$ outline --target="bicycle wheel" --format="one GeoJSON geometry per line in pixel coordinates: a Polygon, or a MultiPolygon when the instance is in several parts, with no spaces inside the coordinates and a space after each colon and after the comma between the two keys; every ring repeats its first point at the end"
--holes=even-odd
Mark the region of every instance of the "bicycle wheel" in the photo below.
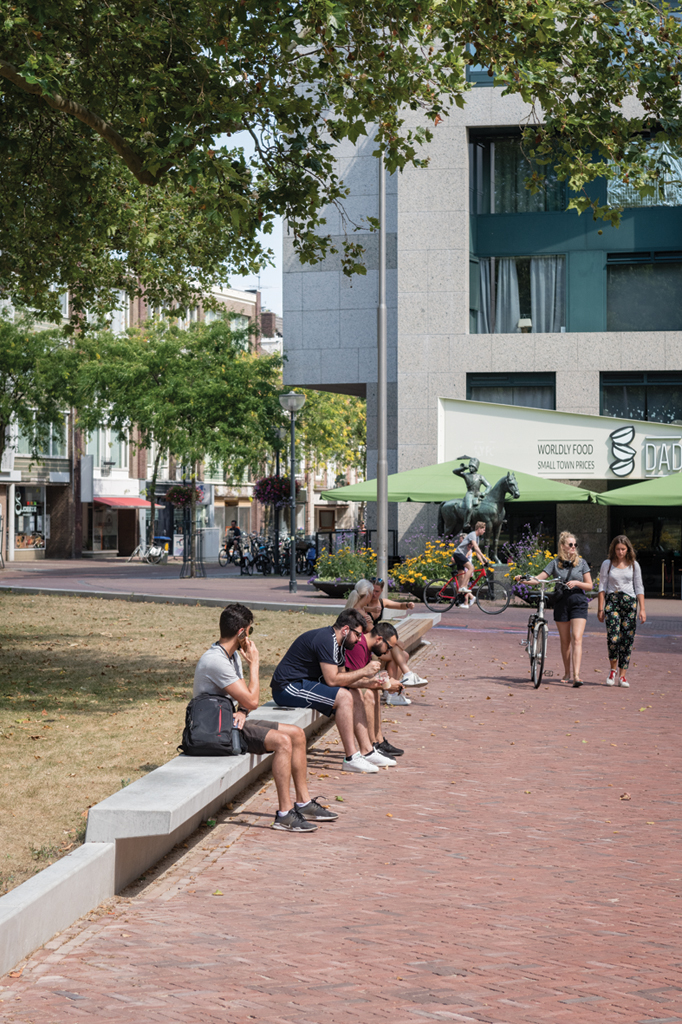
{"type": "Polygon", "coordinates": [[[478,588],[476,596],[476,603],[481,610],[487,614],[498,614],[504,611],[509,605],[511,594],[510,589],[503,583],[489,577],[482,581],[478,588]]]}
{"type": "Polygon", "coordinates": [[[229,558],[227,550],[224,546],[219,550],[218,561],[220,566],[223,567],[228,566],[229,558]]]}
{"type": "Polygon", "coordinates": [[[455,604],[457,594],[457,590],[454,581],[447,579],[438,579],[430,581],[425,585],[423,595],[423,602],[429,610],[436,612],[442,612],[450,610],[455,604]]]}
{"type": "Polygon", "coordinates": [[[537,623],[534,630],[533,639],[533,647],[534,655],[531,668],[531,676],[535,690],[539,687],[542,677],[547,647],[548,629],[547,623],[544,620],[537,623]]]}

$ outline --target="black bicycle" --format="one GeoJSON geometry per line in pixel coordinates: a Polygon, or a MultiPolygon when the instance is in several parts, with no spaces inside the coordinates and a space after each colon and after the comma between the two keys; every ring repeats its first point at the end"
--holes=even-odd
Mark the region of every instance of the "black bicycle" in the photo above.
{"type": "MultiPolygon", "coordinates": [[[[547,585],[554,586],[557,581],[549,580],[544,580],[536,584],[540,587],[538,606],[529,616],[527,638],[520,643],[528,652],[530,663],[530,675],[535,689],[539,688],[542,679],[546,657],[549,627],[544,615],[545,611],[545,592],[547,585]]],[[[523,575],[518,582],[529,583],[532,577],[523,575]]]]}

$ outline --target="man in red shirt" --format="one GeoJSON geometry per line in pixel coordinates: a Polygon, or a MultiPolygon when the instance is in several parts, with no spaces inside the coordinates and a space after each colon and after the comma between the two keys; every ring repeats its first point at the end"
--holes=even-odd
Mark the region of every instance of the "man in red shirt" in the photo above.
{"type": "MultiPolygon", "coordinates": [[[[366,623],[364,635],[360,637],[352,649],[345,651],[345,663],[347,671],[354,671],[364,668],[372,658],[382,658],[398,640],[398,633],[389,622],[381,622],[375,625],[370,617],[360,612],[366,623]]],[[[375,750],[389,758],[394,758],[402,755],[404,751],[389,743],[383,736],[381,725],[381,707],[380,700],[381,690],[363,690],[369,736],[375,750]]],[[[383,689],[388,692],[399,692],[401,687],[398,681],[390,679],[387,672],[381,672],[374,678],[381,679],[385,677],[383,689]]]]}

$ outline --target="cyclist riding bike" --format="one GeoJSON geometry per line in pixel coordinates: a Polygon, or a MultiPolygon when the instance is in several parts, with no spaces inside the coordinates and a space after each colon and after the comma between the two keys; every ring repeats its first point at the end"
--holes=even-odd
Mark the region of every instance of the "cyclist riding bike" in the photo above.
{"type": "Polygon", "coordinates": [[[225,545],[228,555],[237,554],[241,556],[242,548],[242,531],[238,526],[236,520],[232,520],[229,528],[226,532],[225,539],[225,545]]]}
{"type": "Polygon", "coordinates": [[[468,584],[475,570],[471,558],[472,551],[476,554],[484,565],[489,561],[487,557],[481,550],[478,541],[484,534],[486,530],[486,524],[480,520],[475,526],[474,530],[465,535],[453,554],[452,567],[457,576],[459,593],[464,594],[471,593],[468,584]]]}

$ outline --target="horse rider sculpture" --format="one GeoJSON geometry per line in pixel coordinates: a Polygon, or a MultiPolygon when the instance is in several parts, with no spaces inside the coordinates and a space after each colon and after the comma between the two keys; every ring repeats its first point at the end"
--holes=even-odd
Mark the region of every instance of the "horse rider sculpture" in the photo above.
{"type": "Polygon", "coordinates": [[[478,472],[481,463],[477,458],[465,455],[457,458],[468,460],[468,466],[462,465],[452,470],[453,474],[462,478],[466,484],[467,490],[463,499],[462,510],[464,517],[463,530],[470,530],[473,519],[473,514],[482,501],[481,487],[485,487],[486,492],[492,487],[483,474],[478,472]]]}

